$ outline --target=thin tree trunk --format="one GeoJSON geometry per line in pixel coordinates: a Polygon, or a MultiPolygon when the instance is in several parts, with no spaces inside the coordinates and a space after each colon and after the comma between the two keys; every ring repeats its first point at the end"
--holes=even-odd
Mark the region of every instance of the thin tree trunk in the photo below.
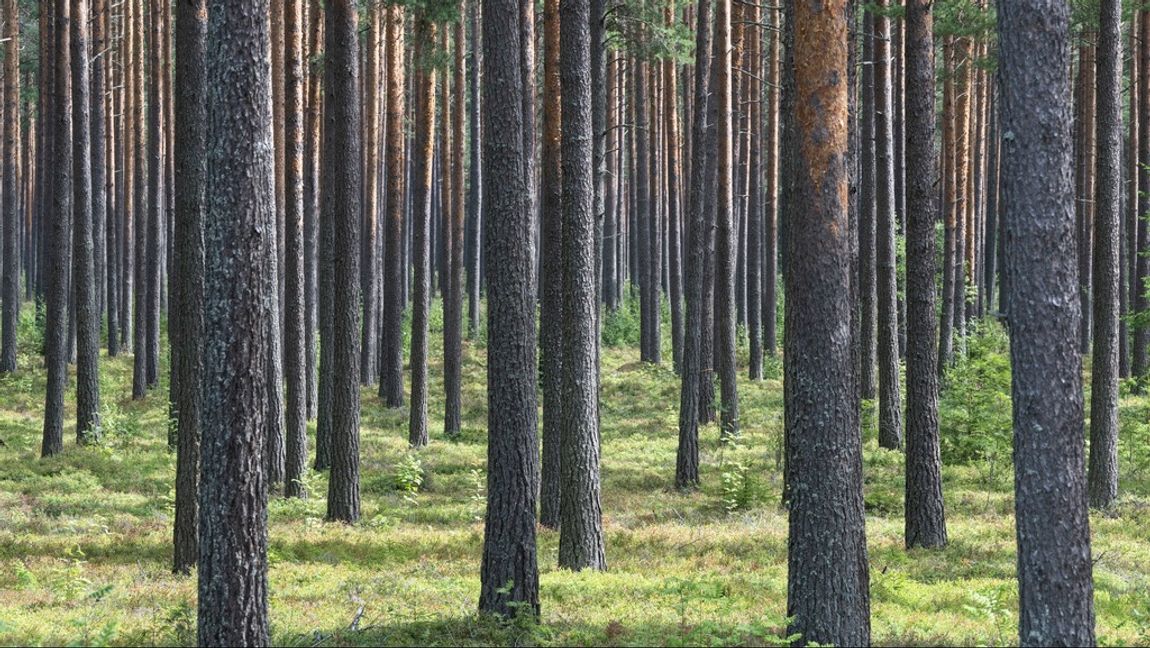
{"type": "Polygon", "coordinates": [[[1098,41],[1097,82],[1097,181],[1095,199],[1093,296],[1094,322],[1091,377],[1090,451],[1088,469],[1088,494],[1091,505],[1100,508],[1108,507],[1118,495],[1118,381],[1119,375],[1118,334],[1121,251],[1120,239],[1122,180],[1121,93],[1122,85],[1121,8],[1119,0],[1104,0],[1100,5],[1100,29],[1098,41]]]}
{"type": "MultiPolygon", "coordinates": [[[[463,23],[461,19],[454,26],[454,70],[451,136],[451,209],[445,218],[445,236],[448,242],[448,293],[444,303],[445,320],[444,335],[445,435],[449,438],[458,437],[461,426],[462,391],[463,280],[465,213],[463,176],[464,158],[465,82],[464,51],[466,46],[463,23]]],[[[461,17],[467,3],[460,0],[461,17]]]]}
{"type": "MultiPolygon", "coordinates": [[[[892,104],[891,53],[890,42],[891,20],[881,14],[874,17],[874,86],[876,183],[875,200],[877,304],[878,326],[878,373],[879,417],[878,438],[880,447],[900,450],[903,444],[898,333],[898,304],[895,203],[892,104]]],[[[889,7],[891,0],[878,0],[880,12],[889,7]]]]}
{"type": "Polygon", "coordinates": [[[425,15],[417,18],[415,29],[416,50],[413,56],[413,65],[420,70],[417,87],[414,159],[415,175],[413,190],[413,226],[412,233],[414,280],[411,340],[411,404],[409,412],[409,444],[413,447],[426,446],[428,442],[427,419],[427,403],[428,397],[427,366],[428,317],[432,294],[429,237],[432,209],[434,117],[436,112],[436,74],[428,59],[436,36],[436,26],[425,15]]]}
{"type": "Polygon", "coordinates": [[[734,117],[730,44],[731,0],[717,0],[714,43],[717,54],[714,64],[717,71],[715,93],[718,112],[716,124],[718,144],[716,209],[715,318],[716,343],[715,348],[721,387],[721,423],[723,439],[739,436],[739,412],[737,386],[735,288],[735,270],[737,235],[734,208],[733,181],[733,121],[734,117]]]}
{"type": "MultiPolygon", "coordinates": [[[[5,34],[5,55],[3,97],[4,108],[3,139],[3,278],[2,295],[3,309],[0,326],[0,372],[15,372],[17,364],[17,330],[20,317],[20,218],[18,165],[21,148],[20,118],[19,43],[20,30],[17,0],[4,0],[5,34]]],[[[29,148],[35,138],[29,137],[29,148]]]]}
{"type": "Polygon", "coordinates": [[[306,356],[305,293],[304,190],[304,111],[303,0],[288,0],[285,7],[284,24],[285,63],[284,178],[285,257],[284,346],[284,375],[286,384],[284,493],[286,497],[303,497],[307,495],[302,483],[307,467],[306,356]]]}
{"type": "Polygon", "coordinates": [[[406,180],[404,147],[405,143],[405,90],[403,8],[398,5],[390,5],[387,38],[387,103],[386,166],[389,175],[386,202],[387,213],[385,262],[383,341],[379,394],[388,408],[398,408],[404,404],[403,373],[403,318],[406,283],[404,216],[405,212],[406,180]]]}

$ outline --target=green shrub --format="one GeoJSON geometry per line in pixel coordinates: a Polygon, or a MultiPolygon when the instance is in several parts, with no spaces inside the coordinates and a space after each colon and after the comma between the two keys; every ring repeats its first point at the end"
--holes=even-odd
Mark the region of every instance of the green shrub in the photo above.
{"type": "Polygon", "coordinates": [[[956,363],[946,371],[940,398],[940,427],[942,459],[945,464],[982,463],[984,480],[992,484],[996,482],[1003,467],[1010,464],[1012,447],[1011,372],[1007,336],[1002,327],[995,322],[980,322],[974,326],[966,342],[966,354],[958,357],[956,363]]]}

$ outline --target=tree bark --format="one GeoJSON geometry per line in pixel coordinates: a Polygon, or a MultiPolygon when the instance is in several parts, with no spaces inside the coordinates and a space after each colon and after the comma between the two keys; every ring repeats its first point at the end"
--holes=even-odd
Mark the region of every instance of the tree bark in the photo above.
{"type": "Polygon", "coordinates": [[[204,222],[205,272],[203,418],[200,505],[198,636],[199,645],[265,645],[269,641],[267,563],[266,393],[272,382],[265,372],[269,353],[266,322],[274,316],[267,260],[275,245],[274,158],[272,127],[268,0],[244,4],[213,0],[209,4],[205,73],[207,112],[205,140],[206,156],[204,222]]]}
{"type": "Polygon", "coordinates": [[[493,262],[485,265],[488,297],[488,456],[487,499],[481,577],[480,611],[505,615],[539,614],[539,585],[536,543],[536,491],[538,480],[536,374],[535,293],[533,277],[534,253],[532,243],[534,229],[527,184],[524,123],[523,50],[531,44],[522,42],[523,20],[519,0],[483,0],[483,97],[485,121],[483,129],[484,202],[489,218],[485,219],[485,246],[493,262]]]}
{"type": "MultiPolygon", "coordinates": [[[[901,449],[903,444],[900,378],[896,233],[893,141],[891,51],[890,44],[891,20],[881,14],[875,16],[874,57],[875,157],[876,162],[875,219],[878,337],[878,373],[879,417],[878,440],[881,447],[889,449],[901,449]]],[[[890,6],[890,0],[878,0],[878,9],[883,12],[890,6]]]]}
{"type": "Polygon", "coordinates": [[[678,489],[695,488],[699,482],[699,456],[700,390],[703,377],[702,365],[704,292],[702,267],[705,254],[706,234],[704,195],[707,190],[706,136],[709,96],[711,36],[710,27],[711,0],[700,0],[697,5],[696,32],[693,141],[688,217],[685,289],[685,316],[684,347],[681,372],[679,423],[675,484],[678,489]]]}
{"type": "Polygon", "coordinates": [[[715,351],[721,386],[721,425],[723,439],[739,436],[739,415],[737,385],[735,289],[735,264],[737,252],[737,226],[735,220],[733,186],[733,128],[731,37],[731,0],[717,0],[714,39],[717,55],[713,64],[716,70],[716,86],[714,90],[719,115],[716,122],[717,161],[715,287],[715,351]]]}
{"type": "Polygon", "coordinates": [[[1083,440],[1083,399],[1080,356],[1078,352],[1079,314],[1074,231],[1069,63],[1069,6],[1047,0],[1027,0],[998,6],[999,74],[1003,133],[1009,133],[1002,146],[1002,209],[1009,243],[1005,267],[1010,283],[1007,313],[1011,334],[1016,510],[1021,645],[1095,645],[1094,618],[1083,440]]]}
{"type": "Polygon", "coordinates": [[[415,176],[413,189],[412,236],[414,274],[412,312],[411,347],[411,404],[409,412],[409,444],[413,447],[422,447],[428,444],[427,417],[427,403],[428,397],[427,366],[428,316],[431,297],[430,232],[432,201],[434,118],[436,111],[436,76],[430,60],[432,45],[436,38],[436,25],[426,16],[419,16],[415,26],[416,47],[413,57],[413,65],[420,70],[417,77],[415,143],[413,151],[415,176]]]}
{"type": "Polygon", "coordinates": [[[935,227],[938,220],[938,194],[935,186],[938,170],[934,141],[935,128],[934,91],[935,85],[933,12],[931,0],[910,0],[906,7],[906,176],[907,349],[906,366],[907,402],[905,513],[905,539],[907,547],[942,547],[947,543],[944,502],[942,493],[938,406],[938,366],[936,293],[937,251],[935,227]]]}
{"type": "Polygon", "coordinates": [[[330,272],[334,288],[332,301],[331,440],[331,471],[328,490],[327,520],[351,524],[358,520],[360,512],[359,481],[359,438],[360,416],[359,383],[359,228],[361,216],[360,113],[359,94],[357,12],[354,0],[330,0],[326,3],[325,40],[325,114],[328,120],[324,140],[324,180],[323,207],[333,240],[330,272]]]}
{"type": "Polygon", "coordinates": [[[446,239],[448,243],[448,290],[444,305],[445,318],[444,331],[444,373],[445,399],[444,432],[449,439],[459,436],[461,425],[462,391],[463,281],[465,213],[463,174],[464,160],[465,81],[464,52],[466,45],[462,18],[466,4],[465,0],[460,0],[461,19],[454,26],[454,70],[451,136],[451,209],[444,219],[446,239]]]}
{"type": "Polygon", "coordinates": [[[284,346],[284,374],[286,386],[285,431],[286,440],[284,484],[286,497],[305,497],[306,493],[301,481],[307,469],[306,354],[305,256],[304,227],[304,113],[303,0],[288,0],[285,7],[284,23],[285,63],[284,178],[285,257],[284,346]]]}
{"type": "Polygon", "coordinates": [[[1094,320],[1091,379],[1090,451],[1088,469],[1088,493],[1091,506],[1101,508],[1109,506],[1117,496],[1118,478],[1118,388],[1119,368],[1118,329],[1121,255],[1120,245],[1122,180],[1121,94],[1122,90],[1121,7],[1119,0],[1105,0],[1100,3],[1100,27],[1097,50],[1097,183],[1095,190],[1093,299],[1094,320]]]}
{"type": "Polygon", "coordinates": [[[388,408],[399,408],[404,404],[403,365],[403,322],[406,276],[404,261],[405,245],[404,225],[406,184],[405,161],[405,89],[403,7],[393,4],[389,9],[386,53],[388,69],[387,76],[387,102],[386,167],[389,175],[386,202],[386,249],[384,255],[384,308],[382,354],[379,394],[388,408]]]}
{"type": "MultiPolygon", "coordinates": [[[[17,0],[4,0],[5,33],[4,104],[3,207],[3,277],[2,293],[3,311],[0,317],[0,372],[15,372],[17,364],[17,332],[20,316],[20,246],[21,214],[19,202],[19,155],[21,151],[19,63],[20,30],[17,0]]],[[[32,171],[25,166],[26,174],[32,171]]],[[[27,144],[32,145],[32,137],[27,144]]]]}
{"type": "Polygon", "coordinates": [[[792,159],[789,196],[804,209],[787,212],[798,220],[787,227],[785,383],[787,474],[789,482],[788,618],[792,618],[790,632],[801,633],[802,641],[866,646],[870,640],[868,570],[862,486],[862,458],[849,332],[850,246],[848,222],[848,91],[847,80],[849,10],[847,0],[833,0],[821,6],[787,0],[788,23],[804,26],[788,32],[794,63],[794,96],[787,96],[787,130],[795,129],[785,157],[792,159]]]}
{"type": "Polygon", "coordinates": [[[559,528],[561,503],[561,433],[566,418],[563,413],[565,402],[565,369],[563,365],[567,317],[564,310],[566,297],[564,224],[568,219],[564,212],[561,141],[562,120],[560,62],[560,0],[545,0],[543,21],[544,59],[542,111],[543,115],[541,205],[541,248],[540,333],[540,366],[543,408],[542,456],[540,498],[540,523],[547,528],[559,528]]]}
{"type": "Polygon", "coordinates": [[[559,6],[561,26],[560,65],[562,96],[562,169],[563,285],[562,386],[563,400],[561,437],[562,505],[559,566],[575,570],[606,570],[606,563],[600,497],[599,385],[595,216],[591,79],[590,0],[569,0],[559,6]]]}

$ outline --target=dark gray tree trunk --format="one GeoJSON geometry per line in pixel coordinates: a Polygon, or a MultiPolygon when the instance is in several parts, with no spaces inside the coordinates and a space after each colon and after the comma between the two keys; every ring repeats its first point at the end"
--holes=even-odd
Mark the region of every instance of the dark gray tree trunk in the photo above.
{"type": "Polygon", "coordinates": [[[935,80],[932,0],[910,0],[906,7],[906,112],[906,188],[907,346],[906,369],[907,403],[905,511],[905,540],[907,546],[940,547],[947,543],[944,502],[942,494],[938,407],[938,367],[936,289],[937,249],[935,229],[939,214],[937,185],[938,167],[935,146],[935,80]]]}
{"type": "Polygon", "coordinates": [[[1097,176],[1094,219],[1093,300],[1094,317],[1092,358],[1090,446],[1088,477],[1088,493],[1091,505],[1100,508],[1109,506],[1117,496],[1118,478],[1118,396],[1119,360],[1118,353],[1119,283],[1122,179],[1121,95],[1122,87],[1121,7],[1119,0],[1103,0],[1100,4],[1100,27],[1097,49],[1097,176]]]}
{"type": "MultiPolygon", "coordinates": [[[[304,184],[304,223],[306,320],[305,350],[307,389],[307,419],[317,418],[319,411],[318,339],[320,324],[320,302],[324,300],[319,291],[320,185],[321,116],[323,103],[322,86],[322,72],[309,63],[304,67],[308,83],[307,115],[304,160],[306,166],[304,184]]],[[[309,35],[308,58],[322,58],[323,11],[320,0],[309,0],[309,35]]],[[[317,427],[317,465],[320,446],[317,427]]]]}
{"type": "Polygon", "coordinates": [[[704,195],[707,191],[706,137],[709,96],[711,35],[710,28],[711,1],[701,0],[697,5],[695,65],[693,141],[686,239],[685,316],[684,347],[681,372],[679,427],[675,483],[676,487],[682,489],[695,488],[699,482],[699,455],[700,389],[703,376],[702,365],[704,292],[703,287],[703,261],[706,243],[704,195]]]}
{"type": "Polygon", "coordinates": [[[332,238],[331,280],[334,287],[332,299],[331,390],[331,465],[326,516],[329,521],[356,523],[360,513],[359,480],[359,438],[360,416],[359,383],[359,228],[361,216],[360,115],[358,64],[357,8],[354,0],[329,0],[325,5],[325,113],[327,121],[324,138],[324,176],[323,207],[332,238]]]}
{"type": "Polygon", "coordinates": [[[485,246],[493,262],[485,265],[488,300],[488,451],[487,498],[479,607],[482,611],[506,615],[539,614],[539,585],[536,542],[536,490],[539,476],[537,435],[535,299],[533,272],[534,219],[529,209],[524,143],[522,49],[532,45],[521,41],[523,15],[519,9],[519,0],[483,0],[483,104],[485,108],[483,132],[484,203],[489,218],[485,219],[485,246]]]}
{"type": "Polygon", "coordinates": [[[559,546],[559,566],[571,569],[606,570],[606,562],[600,498],[600,473],[599,384],[595,215],[591,86],[590,0],[567,0],[559,5],[561,27],[560,66],[562,94],[562,185],[563,273],[562,368],[563,417],[561,432],[561,532],[559,546]]]}
{"type": "Polygon", "coordinates": [[[787,616],[792,619],[790,631],[801,633],[802,641],[848,645],[868,645],[870,640],[868,569],[863,500],[862,457],[849,331],[850,311],[850,230],[848,226],[848,83],[848,0],[832,0],[819,6],[788,0],[788,23],[800,26],[789,34],[794,61],[803,63],[795,70],[794,97],[788,97],[785,130],[794,130],[788,149],[788,203],[803,207],[786,212],[797,220],[787,226],[785,365],[787,391],[785,399],[787,474],[789,486],[788,595],[787,616]]]}
{"type": "Polygon", "coordinates": [[[99,425],[100,398],[99,393],[99,340],[100,318],[96,302],[92,210],[92,148],[90,103],[91,99],[89,48],[89,0],[72,0],[71,12],[74,19],[72,39],[73,175],[73,285],[77,325],[77,391],[76,395],[77,417],[77,442],[82,444],[94,441],[99,425]]]}
{"type": "Polygon", "coordinates": [[[286,497],[303,497],[307,495],[301,481],[307,469],[307,439],[306,318],[306,298],[304,220],[304,95],[305,87],[303,37],[304,25],[302,0],[287,0],[284,14],[285,69],[284,174],[285,259],[284,344],[284,377],[286,385],[284,486],[286,497]]]}
{"type": "Polygon", "coordinates": [[[173,572],[188,574],[197,561],[198,483],[200,469],[203,374],[204,281],[205,247],[204,237],[205,127],[207,116],[205,98],[205,42],[208,26],[206,0],[194,0],[177,3],[175,43],[176,49],[175,84],[175,214],[173,270],[177,281],[173,282],[169,328],[171,340],[172,406],[177,428],[177,453],[173,572]]]}
{"type": "MultiPolygon", "coordinates": [[[[144,3],[149,7],[150,59],[151,86],[148,91],[147,138],[148,173],[147,178],[148,202],[146,248],[146,273],[145,316],[146,388],[151,389],[159,384],[159,331],[161,298],[162,230],[166,228],[165,207],[164,164],[162,154],[164,132],[162,80],[161,70],[163,33],[160,4],[144,3]]],[[[169,439],[169,447],[174,446],[173,439],[169,439]]]]}
{"type": "Polygon", "coordinates": [[[999,74],[1002,128],[1008,134],[1002,146],[1001,203],[1009,246],[1005,267],[1010,283],[1007,314],[1011,333],[1016,513],[1020,610],[1020,641],[1022,645],[1095,645],[1092,570],[1085,476],[1083,392],[1078,347],[1079,322],[1073,199],[1070,93],[1069,5],[1052,0],[1023,0],[998,6],[999,74]]]}
{"type": "Polygon", "coordinates": [[[267,393],[272,381],[266,374],[268,347],[265,322],[274,317],[267,259],[275,245],[276,236],[268,2],[235,3],[224,0],[210,0],[205,67],[206,115],[206,165],[204,217],[205,272],[204,289],[204,361],[198,588],[198,644],[205,646],[266,645],[269,640],[267,564],[267,480],[265,472],[267,393]]]}
{"type": "Polygon", "coordinates": [[[52,132],[52,166],[43,170],[51,176],[46,182],[52,193],[52,208],[44,211],[50,218],[51,227],[45,227],[45,233],[50,232],[49,258],[45,262],[48,279],[45,339],[47,381],[41,456],[46,457],[63,451],[64,394],[68,380],[67,370],[68,304],[69,245],[72,208],[72,129],[70,67],[70,13],[69,0],[55,0],[53,22],[54,45],[50,48],[51,63],[40,68],[53,67],[52,132]]]}

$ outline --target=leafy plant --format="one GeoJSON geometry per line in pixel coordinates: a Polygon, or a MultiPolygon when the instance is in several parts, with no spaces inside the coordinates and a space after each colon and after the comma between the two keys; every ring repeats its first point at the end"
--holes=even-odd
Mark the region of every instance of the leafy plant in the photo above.
{"type": "Polygon", "coordinates": [[[424,468],[421,460],[415,452],[407,452],[397,467],[395,478],[395,488],[403,494],[404,500],[410,503],[415,503],[425,480],[424,468]]]}

